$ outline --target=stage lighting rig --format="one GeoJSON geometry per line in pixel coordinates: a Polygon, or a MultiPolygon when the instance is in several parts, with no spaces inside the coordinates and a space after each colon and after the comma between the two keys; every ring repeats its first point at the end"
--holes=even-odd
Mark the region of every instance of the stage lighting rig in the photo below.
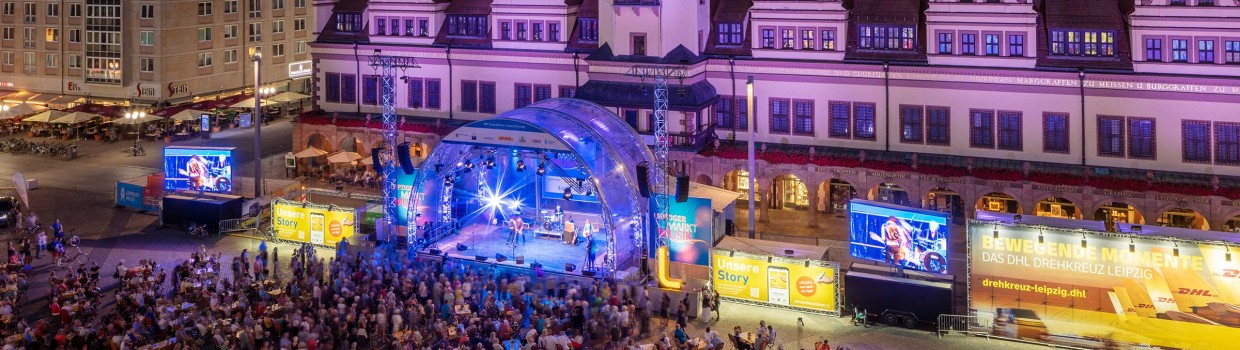
{"type": "Polygon", "coordinates": [[[544,163],[540,163],[538,166],[536,171],[537,175],[544,175],[546,171],[546,168],[544,163]]]}
{"type": "Polygon", "coordinates": [[[564,197],[562,197],[566,200],[571,200],[572,196],[572,189],[570,188],[565,188],[564,193],[564,197]]]}
{"type": "Polygon", "coordinates": [[[516,164],[516,168],[518,172],[523,172],[525,169],[525,164],[523,160],[517,160],[516,164]]]}

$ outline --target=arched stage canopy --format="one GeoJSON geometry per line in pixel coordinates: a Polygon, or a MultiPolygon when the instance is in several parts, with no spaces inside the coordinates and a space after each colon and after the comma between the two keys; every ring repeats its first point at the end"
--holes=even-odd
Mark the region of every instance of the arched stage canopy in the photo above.
{"type": "MultiPolygon", "coordinates": [[[[449,206],[453,195],[460,195],[460,190],[446,191],[445,179],[459,178],[466,165],[481,160],[487,154],[517,153],[556,157],[575,165],[574,174],[584,174],[586,181],[577,185],[596,193],[603,220],[600,228],[608,232],[606,252],[610,258],[605,264],[609,274],[625,269],[641,256],[643,219],[648,209],[648,201],[639,196],[636,169],[637,165],[652,162],[653,155],[636,132],[613,113],[600,105],[580,99],[558,98],[541,101],[526,107],[512,110],[488,119],[472,122],[453,131],[428,155],[415,182],[417,190],[411,192],[410,212],[418,215],[418,225],[430,221],[446,223],[455,219],[449,206]]],[[[545,176],[557,176],[550,169],[545,176]]]]}

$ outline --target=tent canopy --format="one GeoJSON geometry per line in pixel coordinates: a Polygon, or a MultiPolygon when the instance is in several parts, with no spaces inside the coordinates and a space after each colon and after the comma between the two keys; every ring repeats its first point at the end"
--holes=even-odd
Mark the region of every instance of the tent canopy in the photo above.
{"type": "Polygon", "coordinates": [[[202,114],[214,114],[212,113],[194,109],[184,109],[171,116],[171,119],[175,121],[191,121],[198,120],[202,114]]]}
{"type": "Polygon", "coordinates": [[[326,155],[327,152],[317,148],[310,146],[305,149],[305,150],[298,152],[293,156],[296,158],[311,158],[326,155]]]}
{"type": "MultiPolygon", "coordinates": [[[[286,91],[268,98],[267,100],[283,103],[292,102],[300,100],[310,96],[294,92],[288,92],[286,91]]],[[[253,101],[251,101],[252,106],[253,101]]]]}
{"type": "Polygon", "coordinates": [[[357,153],[353,152],[344,151],[328,156],[328,161],[332,163],[350,163],[363,157],[357,153]]]}
{"type": "Polygon", "coordinates": [[[108,122],[109,123],[120,125],[130,125],[139,124],[143,123],[156,121],[160,119],[158,116],[148,115],[142,118],[118,118],[108,122]]]}
{"type": "Polygon", "coordinates": [[[29,122],[42,122],[47,123],[65,116],[71,113],[67,112],[58,110],[48,110],[41,113],[35,115],[31,117],[25,119],[22,121],[29,122]]]}
{"type": "MultiPolygon", "coordinates": [[[[255,102],[254,98],[252,97],[230,105],[228,106],[231,108],[254,108],[255,102]]],[[[262,99],[261,102],[263,107],[274,105],[277,103],[268,99],[262,99]]]]}
{"type": "Polygon", "coordinates": [[[52,121],[51,123],[62,124],[75,124],[91,120],[102,116],[95,114],[83,112],[75,112],[70,114],[66,115],[52,121]]]}
{"type": "Polygon", "coordinates": [[[0,120],[23,116],[46,110],[46,107],[38,105],[32,105],[25,103],[18,103],[14,104],[4,104],[7,108],[6,110],[0,111],[0,120]]]}

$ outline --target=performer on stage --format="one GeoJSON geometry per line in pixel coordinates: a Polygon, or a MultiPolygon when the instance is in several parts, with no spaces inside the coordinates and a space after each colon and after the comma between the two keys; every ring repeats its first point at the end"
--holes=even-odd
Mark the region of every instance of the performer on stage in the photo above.
{"type": "MultiPolygon", "coordinates": [[[[594,229],[589,219],[586,219],[582,228],[581,233],[582,237],[587,240],[590,240],[594,231],[594,229]]],[[[576,242],[572,243],[576,245],[576,242]]]]}
{"type": "Polygon", "coordinates": [[[563,232],[564,244],[570,245],[575,243],[576,235],[575,222],[571,219],[564,222],[564,230],[563,232]]]}
{"type": "Polygon", "coordinates": [[[526,243],[525,230],[527,225],[523,219],[519,217],[514,217],[514,232],[515,236],[513,241],[513,245],[526,243]]]}
{"type": "MultiPolygon", "coordinates": [[[[595,250],[595,243],[588,233],[585,236],[587,243],[587,257],[585,266],[585,270],[589,271],[594,270],[595,250]]],[[[588,220],[587,223],[588,226],[588,220]]]]}

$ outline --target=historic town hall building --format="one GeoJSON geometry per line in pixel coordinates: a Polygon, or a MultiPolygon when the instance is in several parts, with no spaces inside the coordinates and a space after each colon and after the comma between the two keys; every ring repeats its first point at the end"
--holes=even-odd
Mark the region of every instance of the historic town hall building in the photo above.
{"type": "Polygon", "coordinates": [[[376,53],[413,56],[421,67],[400,71],[395,93],[398,112],[407,116],[401,137],[426,150],[453,126],[554,97],[578,97],[606,106],[640,132],[651,134],[652,81],[626,76],[630,66],[654,64],[684,66],[689,76],[671,81],[670,114],[676,168],[700,182],[745,192],[749,176],[756,176],[764,220],[770,210],[803,211],[809,225],[856,197],[949,211],[962,221],[976,209],[1227,231],[1238,230],[1240,219],[1240,0],[342,0],[314,2],[319,31],[310,49],[314,64],[314,99],[321,113],[303,116],[294,137],[294,152],[307,147],[365,152],[378,144],[381,93],[368,57],[376,53]],[[759,144],[758,173],[747,174],[744,143],[753,127],[759,144]],[[754,78],[756,114],[746,115],[746,78],[754,78]]]}

